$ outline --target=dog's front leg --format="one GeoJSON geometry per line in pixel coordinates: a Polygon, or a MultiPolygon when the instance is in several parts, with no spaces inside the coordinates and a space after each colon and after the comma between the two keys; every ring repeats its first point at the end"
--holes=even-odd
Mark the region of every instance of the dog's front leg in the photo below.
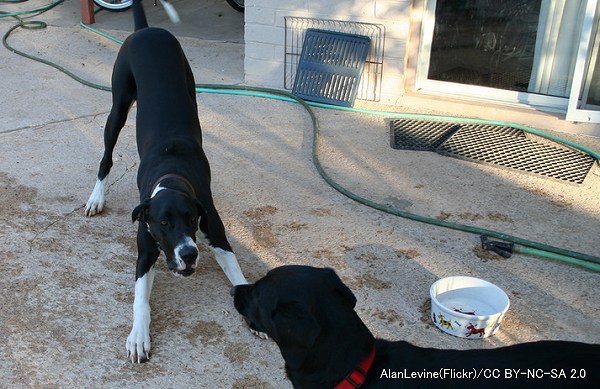
{"type": "Polygon", "coordinates": [[[133,306],[133,322],[132,329],[128,337],[126,346],[128,357],[132,363],[142,363],[147,361],[150,357],[151,343],[149,325],[150,327],[151,316],[149,300],[154,279],[155,271],[153,266],[145,275],[137,279],[135,285],[135,294],[133,306]]]}
{"type": "Polygon", "coordinates": [[[221,248],[217,247],[212,247],[215,255],[215,258],[227,277],[234,286],[245,284],[249,284],[248,283],[241,270],[239,264],[235,255],[232,251],[225,250],[221,248]]]}
{"type": "Polygon", "coordinates": [[[201,207],[201,216],[199,226],[200,230],[204,233],[204,237],[211,248],[215,254],[215,258],[229,280],[234,286],[248,283],[242,272],[236,257],[227,239],[224,226],[220,217],[214,205],[210,196],[207,196],[201,207]]]}
{"type": "Polygon", "coordinates": [[[138,260],[136,272],[135,293],[133,307],[133,322],[132,329],[127,339],[126,346],[128,358],[134,363],[142,363],[147,361],[150,357],[151,344],[150,333],[150,323],[151,319],[150,298],[154,280],[155,272],[154,264],[160,253],[157,244],[146,229],[145,223],[140,222],[138,232],[138,260]]]}

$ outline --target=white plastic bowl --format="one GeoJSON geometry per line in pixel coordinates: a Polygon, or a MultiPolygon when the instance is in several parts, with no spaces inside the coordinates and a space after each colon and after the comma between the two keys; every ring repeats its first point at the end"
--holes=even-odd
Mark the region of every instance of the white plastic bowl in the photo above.
{"type": "Polygon", "coordinates": [[[431,318],[436,326],[445,332],[458,337],[473,339],[481,339],[494,335],[497,331],[505,314],[509,307],[509,299],[504,291],[492,283],[474,277],[457,276],[440,279],[430,287],[431,307],[431,318]]]}

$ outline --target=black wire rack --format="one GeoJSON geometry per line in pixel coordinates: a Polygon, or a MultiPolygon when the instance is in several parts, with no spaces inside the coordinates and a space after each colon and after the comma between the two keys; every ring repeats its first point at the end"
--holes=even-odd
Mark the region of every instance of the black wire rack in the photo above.
{"type": "Polygon", "coordinates": [[[301,56],[297,71],[292,93],[306,100],[349,107],[353,106],[364,66],[365,60],[370,48],[370,39],[365,36],[327,31],[328,30],[308,29],[306,33],[301,56]]]}
{"type": "Polygon", "coordinates": [[[371,43],[369,52],[366,58],[360,83],[358,87],[356,98],[362,100],[380,102],[383,70],[385,27],[379,24],[347,21],[332,20],[285,16],[285,51],[284,84],[285,89],[291,90],[293,87],[301,55],[305,34],[308,29],[317,29],[350,34],[366,36],[370,39],[371,43]]]}

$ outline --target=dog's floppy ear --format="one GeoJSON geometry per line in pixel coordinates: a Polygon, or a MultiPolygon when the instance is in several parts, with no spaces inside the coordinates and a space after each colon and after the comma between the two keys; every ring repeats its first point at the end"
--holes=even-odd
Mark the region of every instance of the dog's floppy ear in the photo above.
{"type": "Polygon", "coordinates": [[[329,272],[328,277],[329,281],[332,285],[335,291],[339,293],[343,299],[345,303],[353,309],[355,308],[357,300],[353,293],[341,280],[334,270],[329,268],[324,269],[329,272]]]}
{"type": "Polygon", "coordinates": [[[292,302],[278,305],[272,316],[273,323],[276,333],[273,337],[276,340],[286,364],[293,369],[297,369],[302,365],[320,332],[320,327],[312,315],[298,302],[292,302]]]}
{"type": "Polygon", "coordinates": [[[149,209],[150,203],[150,199],[146,199],[140,204],[137,207],[136,206],[132,212],[132,222],[138,221],[142,222],[146,222],[148,218],[149,209]]]}

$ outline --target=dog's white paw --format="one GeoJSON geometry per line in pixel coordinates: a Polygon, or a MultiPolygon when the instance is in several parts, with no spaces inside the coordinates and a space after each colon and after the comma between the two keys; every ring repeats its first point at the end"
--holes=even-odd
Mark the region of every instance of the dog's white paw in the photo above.
{"type": "Polygon", "coordinates": [[[105,186],[106,178],[102,180],[97,180],[94,188],[86,204],[84,212],[86,216],[93,216],[97,214],[101,213],[104,207],[105,199],[105,186]]]}
{"type": "Polygon", "coordinates": [[[153,266],[149,271],[141,277],[136,280],[135,287],[135,292],[133,308],[133,322],[132,329],[127,339],[126,346],[128,359],[133,363],[142,363],[147,361],[150,357],[151,344],[150,331],[151,314],[149,302],[150,295],[154,279],[155,271],[153,266]]]}
{"type": "Polygon", "coordinates": [[[126,346],[128,359],[133,363],[143,363],[149,360],[150,356],[151,343],[149,331],[149,326],[137,325],[134,324],[130,334],[127,339],[126,346]]]}
{"type": "Polygon", "coordinates": [[[265,333],[261,332],[251,329],[250,328],[251,333],[257,337],[264,340],[268,340],[269,338],[269,336],[265,333]]]}

